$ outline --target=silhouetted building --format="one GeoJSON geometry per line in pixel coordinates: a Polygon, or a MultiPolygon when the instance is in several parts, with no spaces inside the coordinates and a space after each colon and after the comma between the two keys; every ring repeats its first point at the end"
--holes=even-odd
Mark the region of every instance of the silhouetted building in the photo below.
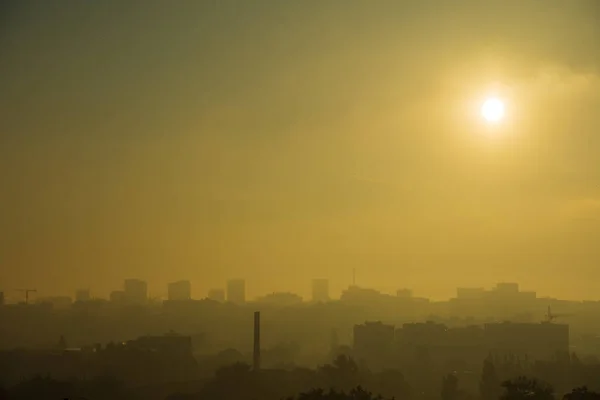
{"type": "Polygon", "coordinates": [[[36,303],[43,304],[50,304],[53,309],[67,309],[71,307],[72,303],[72,298],[68,296],[55,296],[51,297],[43,297],[38,299],[36,303]]]}
{"type": "Polygon", "coordinates": [[[390,300],[397,301],[396,297],[387,294],[383,294],[375,289],[367,288],[363,288],[356,286],[351,286],[342,292],[340,299],[343,302],[349,304],[353,304],[372,307],[377,307],[382,305],[382,303],[389,303],[390,300]]]}
{"type": "Polygon", "coordinates": [[[446,336],[448,329],[446,325],[430,321],[423,323],[406,323],[396,334],[396,338],[402,346],[412,347],[416,348],[421,347],[428,347],[437,346],[445,341],[446,336]]]}
{"type": "Polygon", "coordinates": [[[401,359],[409,359],[419,352],[422,361],[434,363],[441,366],[460,360],[472,366],[479,366],[489,352],[484,339],[484,331],[481,326],[470,326],[450,328],[443,324],[430,321],[424,323],[408,323],[396,331],[396,344],[401,359]]]}
{"type": "Polygon", "coordinates": [[[484,298],[485,294],[485,289],[483,288],[457,288],[457,299],[476,300],[480,300],[484,298]]]}
{"type": "Polygon", "coordinates": [[[125,279],[124,285],[125,301],[130,304],[146,304],[148,296],[147,283],[144,281],[136,279],[125,279]]]}
{"type": "Polygon", "coordinates": [[[110,301],[114,303],[121,304],[125,302],[125,292],[120,290],[115,290],[117,291],[112,291],[109,296],[110,301]]]}
{"type": "Polygon", "coordinates": [[[312,302],[327,302],[330,300],[329,289],[329,279],[314,279],[312,282],[312,302]]]}
{"type": "Polygon", "coordinates": [[[241,279],[232,279],[227,282],[227,301],[233,303],[237,304],[241,304],[245,303],[246,299],[246,295],[245,280],[241,279]]]}
{"type": "Polygon", "coordinates": [[[480,317],[486,318],[492,316],[499,319],[510,320],[514,320],[518,318],[522,320],[524,316],[532,314],[537,309],[536,299],[537,297],[535,292],[526,292],[520,291],[518,283],[499,283],[491,290],[486,290],[482,288],[458,288],[456,298],[450,299],[449,306],[451,315],[463,315],[473,317],[480,317]]]}
{"type": "Polygon", "coordinates": [[[272,305],[277,306],[290,306],[294,305],[301,304],[303,300],[302,297],[296,294],[287,292],[274,292],[274,293],[264,296],[257,298],[256,301],[258,303],[263,303],[272,305]]]}
{"type": "Polygon", "coordinates": [[[2,306],[6,303],[5,302],[4,292],[0,292],[0,306],[2,306]]]}
{"type": "Polygon", "coordinates": [[[78,302],[86,302],[91,300],[90,291],[89,289],[79,289],[81,290],[77,290],[75,296],[75,301],[78,302]]]}
{"type": "Polygon", "coordinates": [[[191,299],[191,285],[190,281],[186,280],[182,280],[168,284],[168,300],[174,301],[189,300],[191,299]]]}
{"type": "Polygon", "coordinates": [[[190,336],[185,336],[174,334],[169,334],[162,336],[147,336],[139,337],[138,339],[127,342],[127,346],[135,349],[157,353],[180,355],[192,355],[193,350],[192,345],[192,340],[190,336]]]}
{"type": "Polygon", "coordinates": [[[569,355],[569,325],[551,323],[547,322],[534,324],[532,323],[507,323],[497,323],[487,324],[484,326],[486,342],[491,352],[500,355],[525,356],[531,360],[549,361],[560,359],[568,359],[569,355]]]}
{"type": "Polygon", "coordinates": [[[367,322],[364,324],[354,326],[353,349],[357,359],[365,361],[369,367],[375,370],[379,370],[389,365],[393,358],[391,358],[394,346],[395,328],[393,325],[387,325],[380,322],[367,322]]]}
{"type": "Polygon", "coordinates": [[[225,302],[226,298],[225,294],[225,290],[221,289],[210,289],[208,293],[208,299],[219,302],[225,302]]]}
{"type": "Polygon", "coordinates": [[[508,294],[515,294],[519,293],[519,284],[517,283],[498,283],[496,286],[495,290],[497,293],[508,294]]]}

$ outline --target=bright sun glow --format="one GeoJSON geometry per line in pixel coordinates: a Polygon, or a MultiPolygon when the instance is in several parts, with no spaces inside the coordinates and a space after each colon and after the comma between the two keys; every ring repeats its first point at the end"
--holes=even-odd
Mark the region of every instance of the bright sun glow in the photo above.
{"type": "Polygon", "coordinates": [[[489,122],[494,123],[500,122],[503,118],[505,113],[505,108],[504,104],[500,99],[496,98],[488,98],[483,104],[481,108],[481,114],[484,119],[489,122]]]}

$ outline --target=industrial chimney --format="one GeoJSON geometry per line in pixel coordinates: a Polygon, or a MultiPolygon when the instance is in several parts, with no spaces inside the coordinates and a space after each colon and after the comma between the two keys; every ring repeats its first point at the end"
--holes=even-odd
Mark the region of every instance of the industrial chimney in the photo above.
{"type": "Polygon", "coordinates": [[[253,365],[254,371],[260,371],[260,360],[261,362],[260,355],[260,312],[256,311],[254,314],[254,336],[253,359],[253,365]]]}

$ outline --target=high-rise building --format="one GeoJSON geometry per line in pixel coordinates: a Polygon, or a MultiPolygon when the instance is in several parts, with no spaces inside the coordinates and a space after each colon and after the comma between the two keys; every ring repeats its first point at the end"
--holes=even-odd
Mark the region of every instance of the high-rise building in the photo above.
{"type": "Polygon", "coordinates": [[[326,302],[330,300],[329,291],[329,279],[314,279],[312,282],[312,302],[326,302]]]}
{"type": "Polygon", "coordinates": [[[245,303],[246,299],[246,295],[245,280],[241,279],[232,279],[227,282],[227,301],[233,303],[237,304],[241,304],[245,303]]]}
{"type": "Polygon", "coordinates": [[[84,302],[89,301],[91,300],[90,291],[89,289],[79,289],[81,290],[77,290],[75,296],[75,301],[78,302],[84,302]]]}
{"type": "Polygon", "coordinates": [[[124,283],[125,301],[131,304],[143,304],[147,302],[148,292],[147,287],[147,283],[144,281],[136,279],[126,279],[124,283]]]}
{"type": "Polygon", "coordinates": [[[208,293],[208,299],[219,302],[225,302],[226,298],[224,289],[211,289],[208,293]]]}
{"type": "Polygon", "coordinates": [[[191,285],[190,281],[186,280],[182,280],[168,284],[168,300],[174,301],[189,300],[191,299],[191,285]]]}
{"type": "Polygon", "coordinates": [[[530,323],[508,323],[490,323],[484,325],[485,338],[490,352],[501,356],[508,355],[526,357],[531,360],[547,361],[561,359],[569,359],[569,325],[546,322],[536,324],[530,323]]]}

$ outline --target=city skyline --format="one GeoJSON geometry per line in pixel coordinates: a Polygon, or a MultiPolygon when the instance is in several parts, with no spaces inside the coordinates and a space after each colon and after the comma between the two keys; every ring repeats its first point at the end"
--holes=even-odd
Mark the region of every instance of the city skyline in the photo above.
{"type": "Polygon", "coordinates": [[[0,290],[5,304],[12,304],[23,303],[26,294],[33,304],[38,299],[69,298],[73,301],[108,300],[112,301],[123,302],[127,296],[151,302],[197,300],[215,300],[219,302],[228,302],[240,304],[259,301],[270,295],[299,295],[302,302],[324,302],[340,300],[343,295],[353,289],[365,290],[392,298],[405,299],[424,299],[434,302],[446,302],[459,298],[475,300],[481,300],[489,293],[515,293],[539,300],[557,300],[573,302],[600,302],[600,299],[567,299],[538,292],[533,288],[524,287],[517,282],[502,281],[489,285],[463,285],[452,288],[452,294],[445,298],[434,298],[415,292],[412,287],[389,286],[385,289],[350,282],[341,289],[339,293],[330,291],[331,281],[326,278],[317,278],[309,281],[307,290],[303,292],[282,289],[263,292],[256,291],[248,293],[248,280],[240,278],[231,278],[223,282],[221,286],[214,286],[203,293],[195,287],[193,281],[185,279],[180,279],[164,284],[164,290],[156,292],[149,290],[148,282],[137,278],[128,278],[123,280],[121,288],[117,285],[105,294],[95,292],[88,287],[75,289],[70,293],[39,293],[37,289],[28,289],[0,290]]]}
{"type": "Polygon", "coordinates": [[[332,400],[600,400],[600,0],[97,0],[0,0],[0,400],[62,399],[127,400],[332,400]]]}

